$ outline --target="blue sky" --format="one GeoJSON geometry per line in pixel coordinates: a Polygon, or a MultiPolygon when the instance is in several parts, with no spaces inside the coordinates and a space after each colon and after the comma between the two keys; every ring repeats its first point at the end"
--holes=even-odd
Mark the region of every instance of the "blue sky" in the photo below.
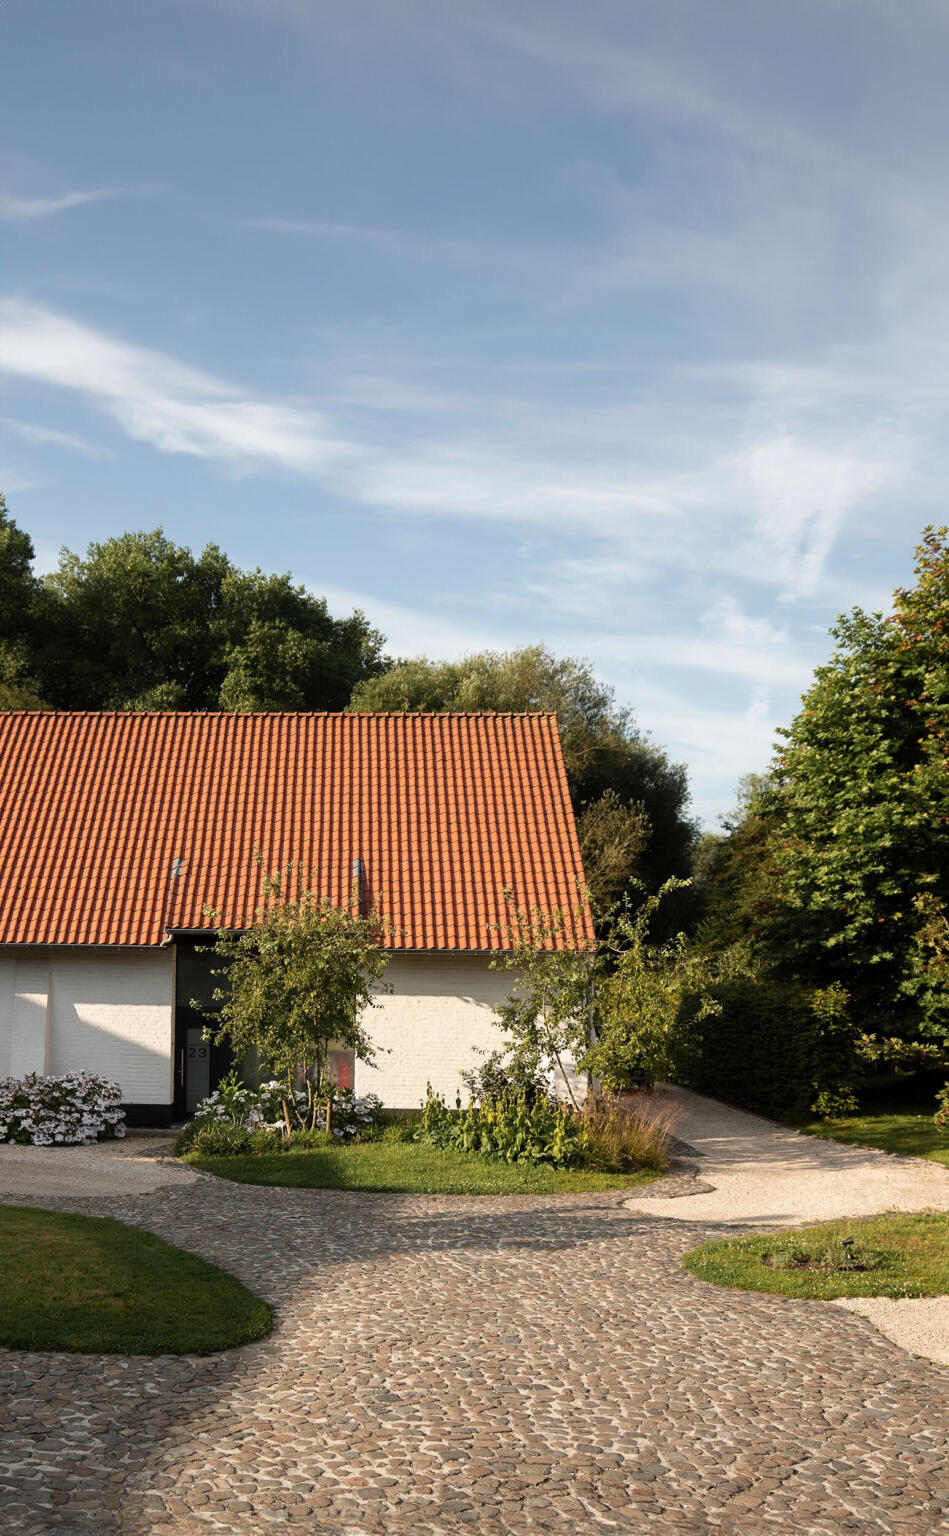
{"type": "Polygon", "coordinates": [[[542,0],[332,0],[83,0],[8,0],[0,6],[0,81],[6,126],[0,156],[0,487],[47,569],[60,548],[155,524],[197,549],[214,540],[241,564],[290,571],[342,612],[360,605],[399,653],[446,656],[543,640],[560,654],[587,655],[648,730],[690,769],[697,812],[709,823],[730,803],[739,774],[766,766],[776,726],[791,719],[839,610],[881,606],[910,573],[921,527],[944,519],[949,389],[949,12],[941,0],[718,0],[542,0]]]}

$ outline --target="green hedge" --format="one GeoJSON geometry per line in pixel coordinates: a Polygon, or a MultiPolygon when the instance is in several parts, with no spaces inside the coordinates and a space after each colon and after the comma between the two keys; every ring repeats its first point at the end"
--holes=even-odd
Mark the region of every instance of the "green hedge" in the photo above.
{"type": "Polygon", "coordinates": [[[689,1073],[689,1083],[695,1090],[761,1111],[812,1110],[822,1114],[839,1113],[855,1106],[852,1091],[859,1067],[854,1048],[854,1031],[849,1015],[847,993],[838,986],[820,989],[764,978],[717,985],[713,991],[722,1011],[703,1020],[699,1054],[689,1073]]]}

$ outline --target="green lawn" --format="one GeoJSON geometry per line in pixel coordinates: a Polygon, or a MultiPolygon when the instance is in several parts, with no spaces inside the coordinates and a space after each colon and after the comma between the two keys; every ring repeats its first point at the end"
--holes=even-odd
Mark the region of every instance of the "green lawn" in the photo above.
{"type": "Polygon", "coordinates": [[[703,1244],[684,1255],[683,1264],[697,1278],[719,1286],[753,1290],[805,1299],[827,1300],[847,1296],[913,1297],[949,1293],[949,1215],[893,1213],[882,1216],[825,1223],[796,1231],[720,1240],[703,1244]],[[774,1267],[766,1261],[769,1256],[779,1264],[788,1262],[795,1253],[819,1265],[839,1262],[842,1238],[854,1238],[854,1255],[870,1254],[875,1267],[859,1270],[774,1267]]]}
{"type": "Polygon", "coordinates": [[[908,1111],[904,1106],[863,1110],[852,1115],[822,1120],[810,1119],[793,1121],[797,1129],[809,1134],[845,1142],[928,1159],[949,1167],[949,1135],[936,1131],[931,1113],[908,1111]]]}
{"type": "Polygon", "coordinates": [[[271,1308],[224,1271],[141,1230],[114,1220],[0,1205],[0,1345],[17,1349],[153,1355],[189,1353],[206,1354],[249,1342],[268,1333],[272,1325],[271,1308]]]}
{"type": "Polygon", "coordinates": [[[472,1154],[456,1153],[421,1144],[379,1141],[349,1146],[257,1156],[212,1157],[188,1156],[185,1160],[196,1167],[234,1181],[269,1185],[373,1191],[469,1194],[565,1193],[636,1187],[660,1176],[649,1169],[625,1175],[582,1171],[557,1171],[543,1165],[502,1163],[472,1154]]]}

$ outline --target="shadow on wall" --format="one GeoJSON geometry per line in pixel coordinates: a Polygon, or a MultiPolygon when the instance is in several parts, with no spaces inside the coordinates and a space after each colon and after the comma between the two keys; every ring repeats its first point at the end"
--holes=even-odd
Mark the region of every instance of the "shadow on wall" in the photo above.
{"type": "Polygon", "coordinates": [[[163,1109],[167,1119],[172,1093],[173,1015],[173,956],[167,951],[54,950],[34,952],[21,950],[0,959],[0,1075],[22,1077],[32,1072],[58,1075],[76,1071],[96,1073],[118,1083],[128,1105],[163,1109]]]}

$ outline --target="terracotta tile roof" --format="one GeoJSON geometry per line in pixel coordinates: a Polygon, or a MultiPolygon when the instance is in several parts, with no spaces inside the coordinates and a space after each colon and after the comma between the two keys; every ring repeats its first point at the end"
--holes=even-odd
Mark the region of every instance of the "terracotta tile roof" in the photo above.
{"type": "MultiPolygon", "coordinates": [[[[556,725],[551,714],[301,714],[0,712],[0,944],[158,945],[170,930],[213,929],[210,907],[228,928],[251,924],[261,885],[252,852],[259,847],[268,872],[301,863],[312,888],[339,905],[349,901],[354,860],[363,861],[367,895],[377,898],[393,929],[384,942],[398,950],[481,950],[506,947],[504,936],[491,928],[506,919],[501,889],[512,887],[521,905],[574,912],[582,869],[556,725]],[[171,876],[175,859],[183,860],[180,877],[171,876]]],[[[567,944],[588,933],[588,919],[568,919],[567,944]]]]}

